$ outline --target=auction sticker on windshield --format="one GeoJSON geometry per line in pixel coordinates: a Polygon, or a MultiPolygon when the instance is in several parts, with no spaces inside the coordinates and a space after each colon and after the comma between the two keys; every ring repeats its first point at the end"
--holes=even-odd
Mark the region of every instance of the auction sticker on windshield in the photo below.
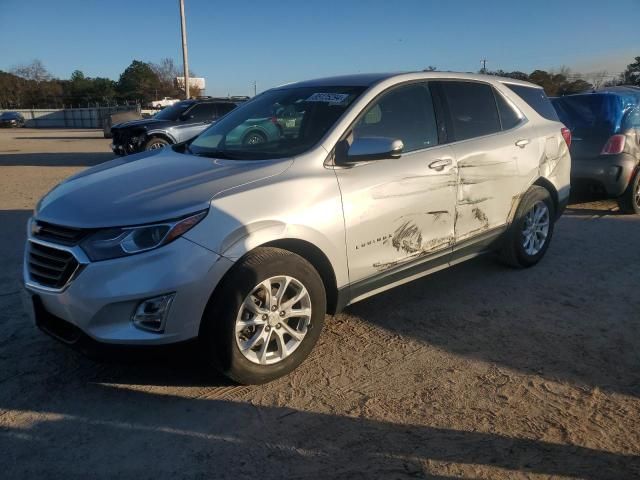
{"type": "Polygon", "coordinates": [[[340,104],[344,102],[349,96],[349,94],[327,93],[315,93],[309,97],[306,101],[309,102],[320,102],[334,104],[340,104]]]}

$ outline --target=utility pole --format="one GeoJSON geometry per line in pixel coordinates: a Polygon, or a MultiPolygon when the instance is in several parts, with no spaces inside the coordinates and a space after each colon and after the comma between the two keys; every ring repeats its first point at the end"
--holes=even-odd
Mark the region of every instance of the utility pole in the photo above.
{"type": "Polygon", "coordinates": [[[189,94],[189,77],[188,58],[187,45],[186,28],[186,24],[184,10],[184,0],[179,0],[181,23],[182,45],[183,58],[185,93],[185,98],[188,99],[190,95],[189,94]]]}
{"type": "Polygon", "coordinates": [[[257,82],[255,81],[253,82],[254,92],[254,98],[257,94],[257,82]]]}
{"type": "Polygon", "coordinates": [[[486,73],[486,67],[487,59],[485,58],[483,58],[480,63],[482,64],[481,73],[486,73]]]}

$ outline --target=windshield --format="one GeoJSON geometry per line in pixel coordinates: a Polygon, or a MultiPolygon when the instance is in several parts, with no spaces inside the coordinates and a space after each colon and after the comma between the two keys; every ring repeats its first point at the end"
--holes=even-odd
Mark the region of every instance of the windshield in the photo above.
{"type": "Polygon", "coordinates": [[[330,129],[353,102],[366,89],[362,87],[298,87],[300,88],[276,89],[265,92],[227,115],[194,139],[189,148],[193,154],[245,160],[281,158],[301,154],[316,144],[330,129]]]}
{"type": "Polygon", "coordinates": [[[194,102],[182,102],[178,102],[171,106],[165,108],[156,114],[153,118],[160,120],[167,120],[174,121],[178,119],[182,113],[184,113],[194,102]]]}

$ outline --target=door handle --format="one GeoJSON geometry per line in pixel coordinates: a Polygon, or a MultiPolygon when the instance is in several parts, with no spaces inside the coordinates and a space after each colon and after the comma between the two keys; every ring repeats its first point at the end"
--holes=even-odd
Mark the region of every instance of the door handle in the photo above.
{"type": "Polygon", "coordinates": [[[530,140],[528,139],[522,139],[515,142],[515,145],[521,148],[525,148],[530,142],[530,140]]]}
{"type": "Polygon", "coordinates": [[[437,171],[441,171],[446,167],[451,165],[453,160],[449,159],[439,159],[434,161],[429,164],[429,168],[433,169],[437,171]]]}

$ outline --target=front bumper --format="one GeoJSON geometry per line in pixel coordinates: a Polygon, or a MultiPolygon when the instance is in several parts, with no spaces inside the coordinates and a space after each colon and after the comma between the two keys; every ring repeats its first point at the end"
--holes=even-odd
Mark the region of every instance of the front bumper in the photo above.
{"type": "Polygon", "coordinates": [[[623,194],[638,163],[638,161],[631,155],[625,153],[617,155],[612,155],[600,156],[594,159],[574,159],[572,163],[571,172],[571,182],[577,186],[594,186],[602,190],[608,195],[612,197],[617,197],[623,194]]]}
{"type": "Polygon", "coordinates": [[[86,264],[79,275],[62,291],[56,292],[39,286],[30,280],[25,256],[24,277],[27,290],[34,298],[29,302],[34,321],[44,330],[71,344],[83,334],[98,342],[114,344],[145,345],[158,345],[182,342],[197,337],[203,313],[212,291],[233,262],[184,238],[180,238],[161,248],[128,257],[86,264]],[[174,292],[175,296],[167,317],[163,333],[158,333],[139,329],[133,325],[131,318],[141,300],[174,292]],[[52,322],[62,329],[62,335],[51,330],[52,322]]]}

